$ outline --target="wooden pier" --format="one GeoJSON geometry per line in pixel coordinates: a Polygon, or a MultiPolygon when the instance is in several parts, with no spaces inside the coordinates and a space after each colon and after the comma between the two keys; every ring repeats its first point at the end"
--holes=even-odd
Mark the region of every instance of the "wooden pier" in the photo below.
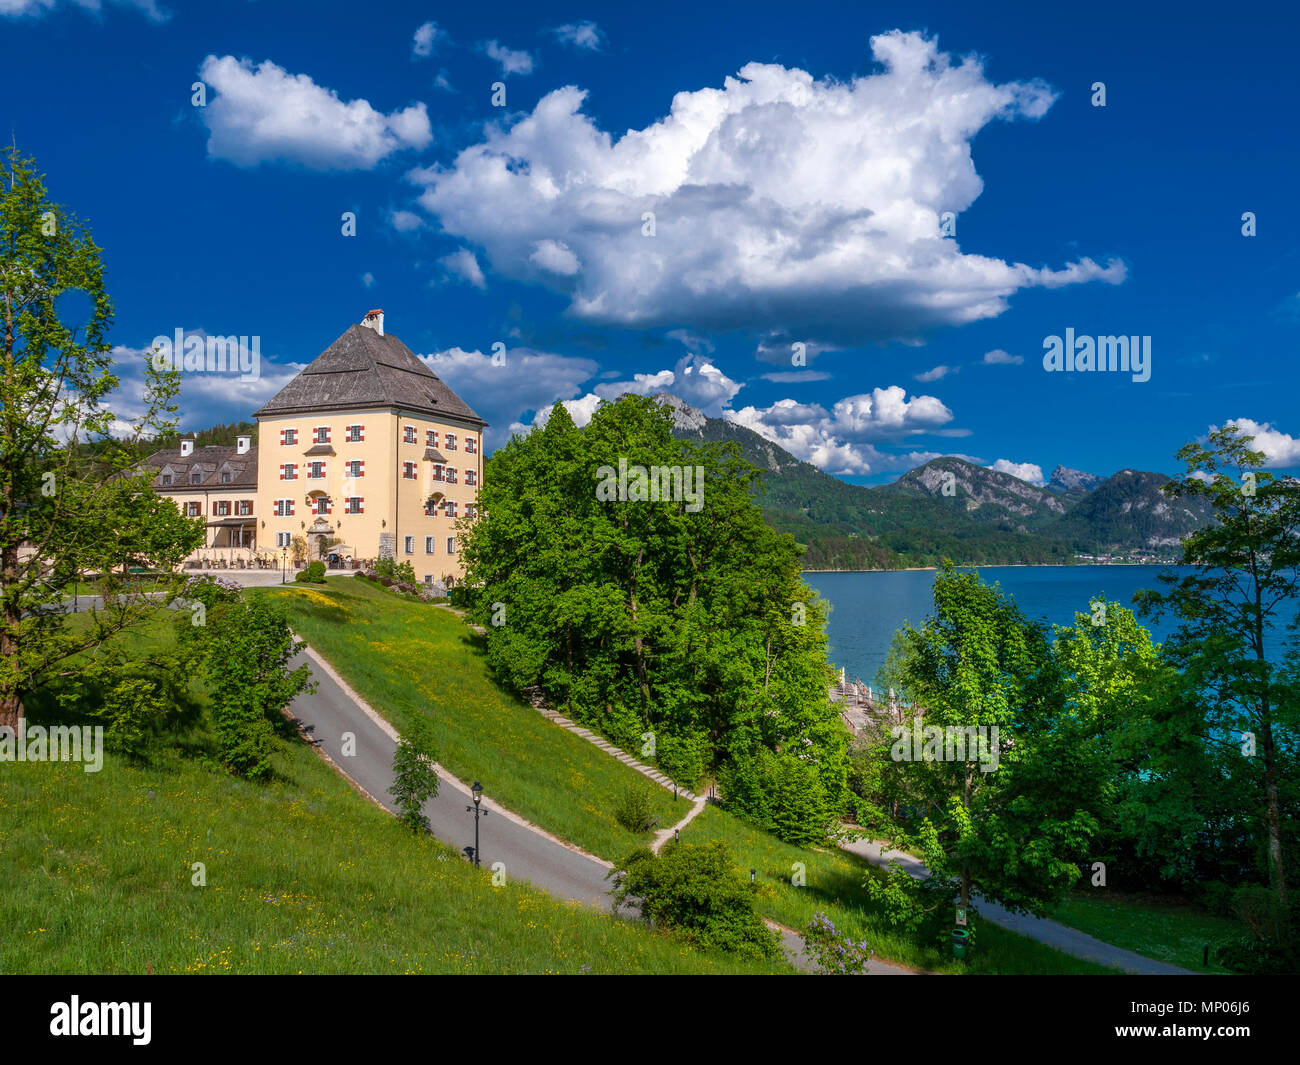
{"type": "Polygon", "coordinates": [[[888,693],[878,692],[857,678],[847,679],[842,672],[840,682],[829,689],[830,700],[840,706],[842,719],[853,732],[860,731],[869,724],[884,721],[897,724],[912,717],[913,705],[900,699],[891,688],[888,693]]]}

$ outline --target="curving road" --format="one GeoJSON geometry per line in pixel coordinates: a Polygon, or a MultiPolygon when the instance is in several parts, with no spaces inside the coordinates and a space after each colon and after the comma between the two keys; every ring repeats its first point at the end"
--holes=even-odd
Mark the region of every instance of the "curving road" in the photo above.
{"type": "MultiPolygon", "coordinates": [[[[388,789],[393,782],[392,765],[398,732],[373,709],[310,647],[295,657],[292,666],[307,664],[318,687],[314,694],[298,696],[288,710],[318,750],[371,799],[395,813],[388,789]],[[355,754],[343,753],[345,732],[355,736],[355,754]]],[[[570,900],[612,910],[607,877],[611,864],[585,852],[494,804],[485,795],[482,806],[491,812],[480,824],[481,865],[486,868],[500,861],[508,878],[525,880],[562,900],[570,900]]],[[[439,766],[440,793],[423,808],[435,836],[461,850],[474,844],[473,814],[465,809],[471,803],[469,788],[439,766]]],[[[816,969],[797,934],[781,928],[783,944],[794,965],[805,972],[816,969]]],[[[873,959],[868,964],[869,973],[881,975],[911,975],[911,971],[873,959]]],[[[635,910],[624,906],[622,916],[635,916],[635,910]]]]}
{"type": "MultiPolygon", "coordinates": [[[[397,812],[388,790],[393,782],[392,764],[396,746],[396,731],[359,699],[346,684],[315,652],[302,652],[291,665],[307,664],[318,687],[314,694],[297,696],[289,709],[307,735],[338,768],[375,801],[391,812],[397,812]],[[355,735],[355,754],[343,754],[344,733],[355,735]]],[[[485,868],[502,861],[507,879],[524,880],[558,897],[605,908],[612,907],[606,875],[610,867],[597,858],[583,854],[509,812],[501,810],[485,795],[481,807],[489,813],[480,820],[481,865],[485,868]]],[[[474,844],[474,815],[465,808],[472,803],[468,787],[439,766],[440,790],[423,808],[435,836],[461,850],[474,844]]]]}

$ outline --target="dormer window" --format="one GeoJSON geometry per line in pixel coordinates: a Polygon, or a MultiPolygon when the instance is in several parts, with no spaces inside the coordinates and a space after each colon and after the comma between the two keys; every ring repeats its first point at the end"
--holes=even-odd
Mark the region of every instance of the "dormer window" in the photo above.
{"type": "Polygon", "coordinates": [[[221,484],[230,484],[232,480],[232,474],[228,471],[223,471],[221,475],[221,484]]]}
{"type": "Polygon", "coordinates": [[[173,475],[170,473],[163,473],[161,476],[161,486],[171,486],[173,483],[173,475]]]}
{"type": "Polygon", "coordinates": [[[196,485],[201,484],[202,476],[200,472],[193,472],[190,476],[190,481],[191,485],[196,485]]]}

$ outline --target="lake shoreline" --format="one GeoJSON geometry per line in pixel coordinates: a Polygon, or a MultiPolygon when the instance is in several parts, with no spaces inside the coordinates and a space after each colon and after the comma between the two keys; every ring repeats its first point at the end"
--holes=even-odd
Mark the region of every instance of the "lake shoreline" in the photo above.
{"type": "MultiPolygon", "coordinates": [[[[936,567],[914,567],[907,570],[803,570],[803,579],[831,607],[826,624],[828,661],[870,684],[885,661],[895,632],[906,623],[919,624],[934,612],[933,591],[936,567]]],[[[1020,564],[976,567],[983,580],[1013,597],[1017,606],[1028,618],[1051,625],[1074,626],[1081,615],[1086,617],[1097,597],[1133,610],[1133,598],[1139,590],[1157,588],[1161,574],[1188,572],[1175,564],[1126,562],[1086,564],[1020,564]]],[[[1176,626],[1176,619],[1138,618],[1156,642],[1163,642],[1176,626]]]]}
{"type": "MultiPolygon", "coordinates": [[[[958,564],[958,569],[1026,568],[1049,569],[1053,568],[1070,569],[1082,569],[1098,567],[1162,567],[1181,566],[1180,562],[1155,562],[1061,563],[1002,563],[980,564],[958,564]]],[[[937,572],[938,566],[924,566],[922,567],[904,567],[885,569],[802,569],[801,573],[823,574],[828,573],[888,573],[911,572],[937,572]]]]}

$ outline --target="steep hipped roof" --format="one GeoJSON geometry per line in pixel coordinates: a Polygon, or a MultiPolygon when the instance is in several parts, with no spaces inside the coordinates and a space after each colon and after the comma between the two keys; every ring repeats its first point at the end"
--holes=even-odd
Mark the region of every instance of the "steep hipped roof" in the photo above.
{"type": "Polygon", "coordinates": [[[446,417],[485,426],[485,422],[396,337],[359,324],[353,325],[253,415],[257,418],[287,414],[393,406],[428,415],[446,417]]]}

